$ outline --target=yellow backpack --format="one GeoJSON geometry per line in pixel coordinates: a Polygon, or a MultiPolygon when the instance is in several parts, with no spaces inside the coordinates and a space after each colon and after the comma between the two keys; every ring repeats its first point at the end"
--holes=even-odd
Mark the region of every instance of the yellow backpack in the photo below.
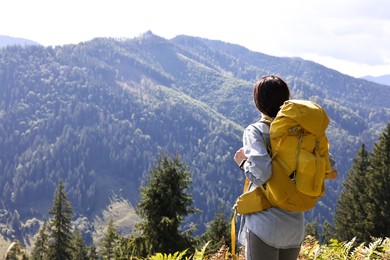
{"type": "MultiPolygon", "coordinates": [[[[248,191],[248,185],[249,181],[247,178],[244,187],[244,192],[237,200],[234,208],[237,214],[248,214],[264,210],[271,207],[278,207],[289,211],[302,212],[306,211],[314,207],[319,198],[323,196],[325,191],[325,186],[324,181],[327,173],[332,171],[329,158],[328,141],[325,132],[329,123],[329,119],[325,111],[317,104],[311,101],[299,100],[288,100],[283,105],[275,118],[272,122],[266,117],[264,121],[270,125],[270,154],[272,158],[272,175],[265,185],[248,191]]],[[[234,225],[235,217],[232,218],[232,249],[234,253],[235,241],[235,229],[234,225]]]]}
{"type": "Polygon", "coordinates": [[[289,100],[284,103],[276,117],[270,124],[270,138],[272,161],[272,176],[266,183],[265,188],[261,187],[271,205],[280,208],[291,211],[306,211],[314,207],[318,199],[324,195],[325,189],[324,181],[327,173],[332,171],[329,158],[329,144],[325,132],[329,123],[329,119],[325,111],[317,104],[311,101],[297,100],[289,100]]]}
{"type": "Polygon", "coordinates": [[[300,212],[306,211],[312,208],[320,197],[322,197],[325,191],[324,181],[326,177],[326,173],[332,171],[329,159],[328,142],[325,132],[329,122],[329,118],[323,109],[317,104],[311,101],[299,100],[289,100],[284,103],[276,117],[272,122],[267,122],[270,126],[270,139],[272,162],[272,175],[265,185],[247,192],[248,179],[246,182],[243,195],[238,198],[236,205],[237,214],[246,214],[263,210],[270,207],[278,207],[286,210],[300,212]]]}

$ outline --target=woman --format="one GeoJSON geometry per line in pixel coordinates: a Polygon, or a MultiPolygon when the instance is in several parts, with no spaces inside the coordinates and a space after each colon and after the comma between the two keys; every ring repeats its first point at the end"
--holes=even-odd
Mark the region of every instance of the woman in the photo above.
{"type": "MultiPolygon", "coordinates": [[[[239,241],[246,246],[246,260],[264,259],[268,260],[277,259],[283,260],[292,259],[297,259],[304,236],[304,214],[301,212],[290,212],[277,208],[273,207],[263,211],[247,215],[243,215],[239,236],[239,241]]],[[[269,130],[269,125],[263,122],[266,118],[269,122],[275,117],[281,106],[284,102],[290,98],[290,93],[287,85],[279,76],[269,75],[261,78],[254,86],[254,101],[257,108],[260,112],[262,116],[262,120],[250,125],[245,129],[243,137],[243,148],[237,151],[234,157],[235,162],[244,170],[246,176],[251,182],[253,188],[262,185],[270,178],[272,173],[271,164],[271,159],[267,150],[270,141],[269,130]]]]}

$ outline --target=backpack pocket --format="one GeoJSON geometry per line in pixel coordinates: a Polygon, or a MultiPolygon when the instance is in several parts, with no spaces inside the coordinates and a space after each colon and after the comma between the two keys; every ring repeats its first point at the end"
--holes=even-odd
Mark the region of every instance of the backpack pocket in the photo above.
{"type": "Polygon", "coordinates": [[[261,211],[271,207],[270,203],[266,197],[263,191],[260,187],[256,187],[256,188],[250,191],[248,191],[239,196],[236,202],[235,207],[237,213],[242,214],[249,214],[261,211]]]}
{"type": "Polygon", "coordinates": [[[319,156],[319,154],[316,155],[301,148],[299,155],[297,169],[295,178],[297,190],[305,195],[318,197],[323,195],[324,191],[325,165],[325,157],[319,156]]]}

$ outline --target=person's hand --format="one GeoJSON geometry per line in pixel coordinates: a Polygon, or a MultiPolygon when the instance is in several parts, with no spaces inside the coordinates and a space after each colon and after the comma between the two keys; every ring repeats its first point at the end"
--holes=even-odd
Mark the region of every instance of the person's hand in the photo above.
{"type": "Polygon", "coordinates": [[[235,162],[239,165],[240,165],[242,161],[247,159],[247,158],[244,153],[244,148],[240,148],[235,154],[233,159],[234,159],[235,162]]]}
{"type": "Polygon", "coordinates": [[[336,178],[338,174],[337,170],[334,170],[334,171],[327,173],[326,174],[326,179],[332,179],[332,180],[336,179],[336,178]]]}

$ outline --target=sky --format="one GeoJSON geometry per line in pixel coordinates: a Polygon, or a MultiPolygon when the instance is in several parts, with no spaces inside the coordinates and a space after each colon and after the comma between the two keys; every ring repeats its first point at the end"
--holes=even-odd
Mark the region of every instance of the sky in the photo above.
{"type": "Polygon", "coordinates": [[[298,57],[316,62],[354,77],[360,77],[368,75],[375,76],[390,74],[390,0],[228,0],[65,0],[1,0],[0,5],[0,35],[16,37],[32,40],[46,46],[54,46],[68,44],[75,44],[98,37],[131,38],[137,37],[148,31],[167,39],[171,39],[178,35],[194,36],[242,45],[250,50],[280,57],[298,57]]]}

